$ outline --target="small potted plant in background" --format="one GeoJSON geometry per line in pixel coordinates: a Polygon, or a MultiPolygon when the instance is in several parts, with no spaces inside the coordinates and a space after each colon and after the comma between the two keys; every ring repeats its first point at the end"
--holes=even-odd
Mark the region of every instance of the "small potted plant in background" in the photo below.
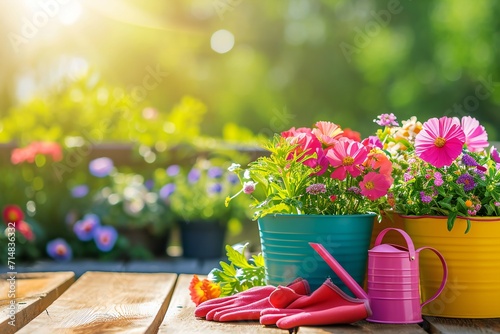
{"type": "Polygon", "coordinates": [[[141,174],[119,172],[113,165],[112,160],[105,158],[99,158],[90,162],[89,167],[91,174],[97,177],[106,179],[106,185],[97,190],[96,194],[91,194],[91,201],[87,214],[92,214],[98,217],[103,226],[113,226],[120,237],[118,243],[121,249],[127,250],[128,256],[134,258],[149,258],[161,256],[166,256],[166,250],[170,235],[170,229],[172,225],[172,217],[167,206],[160,200],[157,193],[153,191],[152,181],[147,181],[141,174]]]}
{"type": "Polygon", "coordinates": [[[158,188],[159,197],[170,209],[176,220],[179,227],[184,257],[193,258],[220,258],[223,254],[223,248],[228,226],[232,223],[238,223],[248,218],[247,210],[248,202],[244,200],[230,208],[225,207],[226,197],[240,188],[239,181],[235,175],[227,170],[229,163],[224,159],[214,158],[210,159],[200,158],[193,165],[182,167],[178,165],[172,165],[165,169],[155,171],[155,184],[158,188]]]}

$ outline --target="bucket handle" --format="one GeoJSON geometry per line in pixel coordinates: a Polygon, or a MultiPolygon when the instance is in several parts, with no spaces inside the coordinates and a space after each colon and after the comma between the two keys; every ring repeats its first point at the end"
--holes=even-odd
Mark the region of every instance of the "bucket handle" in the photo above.
{"type": "Polygon", "coordinates": [[[408,247],[409,255],[411,261],[415,260],[416,253],[414,245],[411,238],[410,237],[404,230],[396,228],[386,228],[379,233],[374,243],[374,246],[380,245],[384,236],[386,235],[386,233],[392,230],[399,232],[402,235],[406,242],[408,247]]]}
{"type": "Polygon", "coordinates": [[[434,300],[438,297],[443,290],[447,281],[448,273],[447,265],[445,260],[441,253],[435,249],[431,247],[422,247],[416,250],[417,254],[418,253],[423,250],[427,249],[432,251],[437,255],[441,262],[443,269],[443,276],[441,284],[436,293],[430,298],[426,301],[421,304],[421,308],[422,307],[434,300]]]}

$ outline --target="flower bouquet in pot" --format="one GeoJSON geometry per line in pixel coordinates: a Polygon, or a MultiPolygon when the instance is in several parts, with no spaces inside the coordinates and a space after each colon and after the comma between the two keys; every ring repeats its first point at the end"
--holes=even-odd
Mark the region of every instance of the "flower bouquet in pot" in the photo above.
{"type": "MultiPolygon", "coordinates": [[[[467,115],[461,119],[454,117],[431,118],[422,124],[413,118],[403,123],[403,128],[396,124],[388,124],[377,133],[385,150],[392,154],[394,183],[389,192],[389,201],[395,210],[404,217],[405,229],[412,238],[416,247],[430,246],[439,250],[446,259],[449,270],[448,286],[441,296],[424,308],[424,313],[439,316],[474,318],[500,316],[500,238],[500,221],[498,217],[500,210],[500,157],[496,148],[490,147],[485,129],[477,120],[467,115]],[[412,124],[413,132],[408,132],[408,124],[412,124]]],[[[436,291],[441,273],[435,259],[429,253],[422,256],[422,295],[425,299],[436,291]]]]}
{"type": "MultiPolygon", "coordinates": [[[[254,219],[258,219],[262,250],[266,265],[266,277],[268,284],[284,284],[299,276],[306,278],[314,289],[332,274],[331,270],[310,246],[310,242],[321,243],[361,285],[365,275],[367,252],[374,220],[384,203],[386,194],[392,183],[392,166],[386,154],[368,139],[361,141],[359,133],[341,127],[331,122],[317,122],[313,128],[293,128],[274,137],[263,145],[269,154],[258,158],[245,169],[234,163],[230,168],[240,179],[243,188],[235,195],[226,199],[228,204],[241,194],[249,195],[253,202],[254,219]]],[[[335,280],[338,286],[350,293],[340,280],[335,280]]]]}

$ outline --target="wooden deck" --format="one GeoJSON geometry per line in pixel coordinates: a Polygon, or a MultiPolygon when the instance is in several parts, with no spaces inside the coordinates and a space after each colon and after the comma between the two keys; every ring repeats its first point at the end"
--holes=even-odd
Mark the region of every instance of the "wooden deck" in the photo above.
{"type": "MultiPolygon", "coordinates": [[[[260,325],[257,321],[224,323],[213,322],[195,318],[194,313],[195,306],[189,297],[188,287],[192,274],[160,273],[101,272],[88,271],[75,280],[74,272],[48,272],[20,274],[16,276],[15,291],[15,299],[8,296],[13,289],[8,280],[8,276],[3,275],[0,284],[0,333],[173,333],[267,333],[288,333],[275,327],[267,327],[260,325]],[[15,300],[16,310],[11,311],[11,300],[15,300]]],[[[300,327],[299,333],[382,333],[407,334],[444,333],[500,333],[500,319],[455,319],[424,317],[425,321],[421,324],[397,325],[376,324],[363,321],[348,325],[337,325],[317,327],[300,327]]]]}

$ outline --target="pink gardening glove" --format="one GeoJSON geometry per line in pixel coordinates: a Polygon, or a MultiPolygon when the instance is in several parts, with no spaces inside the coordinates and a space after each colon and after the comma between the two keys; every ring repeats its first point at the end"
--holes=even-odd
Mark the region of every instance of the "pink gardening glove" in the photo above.
{"type": "MultiPolygon", "coordinates": [[[[260,313],[263,309],[272,307],[269,301],[269,297],[276,288],[275,286],[258,286],[236,294],[231,296],[207,300],[196,307],[195,312],[195,317],[204,317],[209,320],[225,322],[230,321],[253,320],[259,320],[260,313]]],[[[287,292],[283,293],[284,298],[290,299],[294,297],[287,297],[288,293],[293,293],[293,295],[307,295],[310,291],[308,282],[302,278],[298,278],[287,286],[287,292]]],[[[280,298],[278,295],[276,299],[280,298]]]]}
{"type": "Polygon", "coordinates": [[[371,315],[371,311],[368,300],[356,299],[349,296],[342,291],[328,279],[316,290],[309,296],[299,296],[290,292],[287,287],[279,287],[273,291],[269,297],[269,301],[274,308],[270,308],[262,310],[260,319],[260,323],[264,325],[275,325],[282,329],[289,329],[304,325],[325,325],[351,323],[364,319],[371,315]]]}

